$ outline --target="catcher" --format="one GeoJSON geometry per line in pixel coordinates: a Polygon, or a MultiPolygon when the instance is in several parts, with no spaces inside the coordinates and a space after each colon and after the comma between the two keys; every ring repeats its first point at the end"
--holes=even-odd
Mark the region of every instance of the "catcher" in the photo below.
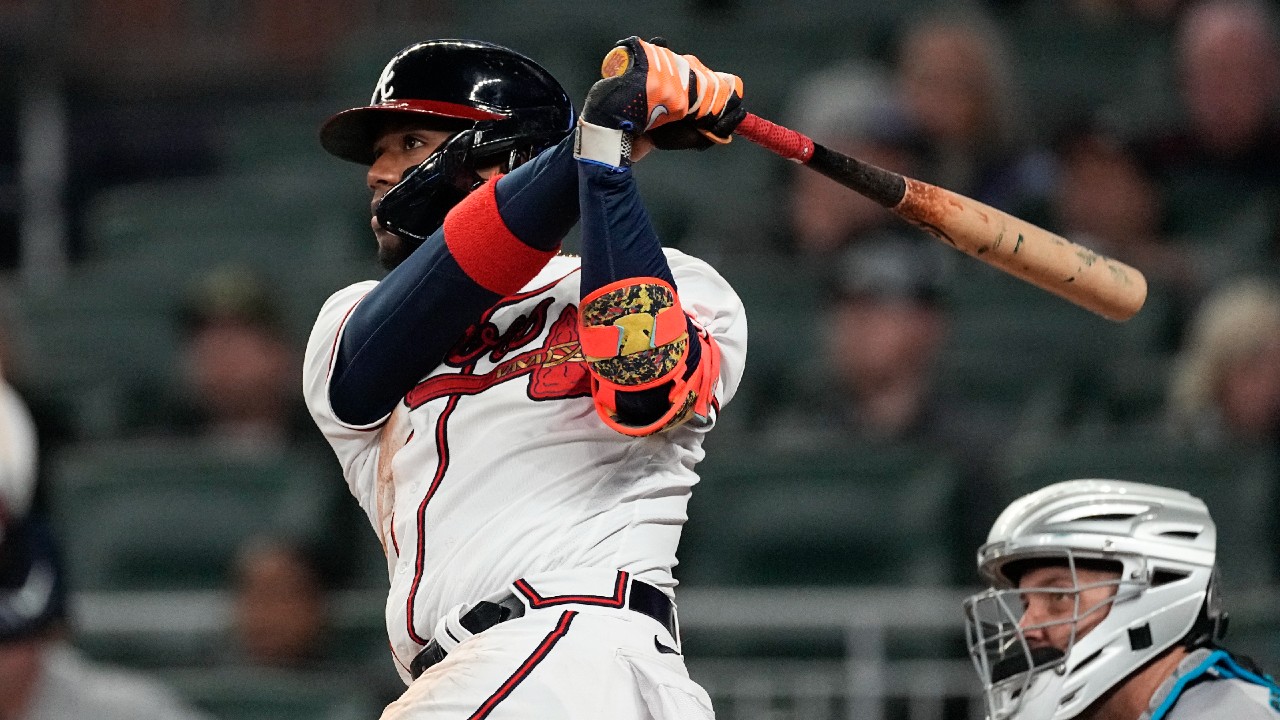
{"type": "Polygon", "coordinates": [[[1219,646],[1227,622],[1219,594],[1216,564],[1216,527],[1203,502],[1186,492],[1152,485],[1110,480],[1076,480],[1054,484],[1016,500],[999,516],[979,554],[979,571],[993,588],[968,599],[965,605],[970,652],[984,684],[989,719],[1062,720],[1075,717],[1096,720],[1275,720],[1280,717],[1280,686],[1248,660],[1219,646]]]}

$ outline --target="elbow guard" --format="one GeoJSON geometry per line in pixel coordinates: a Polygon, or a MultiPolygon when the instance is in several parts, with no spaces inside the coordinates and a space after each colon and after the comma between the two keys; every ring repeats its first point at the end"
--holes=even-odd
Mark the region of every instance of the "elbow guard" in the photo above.
{"type": "Polygon", "coordinates": [[[602,287],[583,298],[580,308],[580,344],[591,375],[592,393],[597,412],[608,426],[621,433],[632,436],[646,436],[674,427],[694,418],[700,423],[711,423],[714,406],[714,389],[719,370],[719,356],[714,342],[704,330],[690,336],[689,325],[674,288],[661,278],[644,277],[626,279],[602,287]],[[642,426],[629,425],[618,420],[617,393],[650,389],[671,384],[667,399],[671,406],[656,420],[642,426]],[[691,373],[687,366],[690,342],[701,343],[701,357],[691,373]]]}

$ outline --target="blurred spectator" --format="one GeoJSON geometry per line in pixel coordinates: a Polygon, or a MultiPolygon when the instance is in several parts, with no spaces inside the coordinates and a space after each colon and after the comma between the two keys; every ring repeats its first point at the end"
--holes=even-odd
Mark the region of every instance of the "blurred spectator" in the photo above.
{"type": "Polygon", "coordinates": [[[184,333],[182,367],[194,412],[192,429],[225,445],[249,449],[288,446],[305,427],[298,417],[297,361],[265,281],[243,270],[224,268],[208,274],[192,291],[180,311],[184,333]]]}
{"type": "Polygon", "coordinates": [[[1179,20],[1174,46],[1180,105],[1172,127],[1151,134],[1144,147],[1169,195],[1171,231],[1197,239],[1213,262],[1214,281],[1233,273],[1257,270],[1266,260],[1267,246],[1276,230],[1276,209],[1280,186],[1280,36],[1273,10],[1266,4],[1249,0],[1207,0],[1191,5],[1179,20]]]}
{"type": "Polygon", "coordinates": [[[1168,317],[1154,339],[1153,351],[1171,351],[1180,335],[1183,322],[1210,280],[1203,274],[1194,249],[1167,235],[1167,215],[1163,192],[1153,172],[1141,160],[1131,141],[1097,117],[1066,124],[1056,135],[1053,145],[1056,175],[1045,226],[1078,243],[1140,269],[1149,283],[1149,297],[1158,298],[1168,317]]]}
{"type": "MultiPolygon", "coordinates": [[[[831,148],[884,168],[932,182],[1015,213],[1032,207],[1044,197],[1050,177],[1043,156],[1028,144],[1026,130],[1017,123],[1019,111],[1000,27],[973,9],[936,11],[917,20],[903,31],[892,67],[852,58],[808,76],[789,100],[788,124],[831,148]]],[[[898,222],[891,212],[818,174],[796,168],[789,179],[789,247],[805,254],[829,255],[865,235],[875,233],[898,222]]]]}
{"type": "Polygon", "coordinates": [[[1263,160],[1274,159],[1280,140],[1277,134],[1277,102],[1280,98],[1280,50],[1274,13],[1267,5],[1251,0],[1207,0],[1191,7],[1182,18],[1178,32],[1176,51],[1189,134],[1187,151],[1202,153],[1205,160],[1238,163],[1242,172],[1260,172],[1265,179],[1274,179],[1278,170],[1263,160]],[[1272,154],[1264,158],[1248,157],[1255,150],[1264,150],[1272,154]]]}
{"type": "Polygon", "coordinates": [[[984,491],[991,479],[990,464],[998,433],[993,413],[958,397],[940,382],[939,361],[947,350],[951,318],[948,291],[955,254],[929,237],[886,233],[849,246],[833,266],[826,304],[818,321],[821,365],[805,375],[806,385],[775,421],[761,423],[761,442],[784,448],[840,447],[863,442],[926,449],[949,459],[962,479],[957,531],[967,540],[981,541],[982,527],[968,521],[986,517],[997,509],[987,506],[994,494],[984,491]]]}
{"type": "Polygon", "coordinates": [[[998,26],[974,9],[959,11],[947,9],[923,17],[906,28],[897,47],[894,80],[902,114],[901,122],[920,161],[920,178],[1016,214],[1043,197],[1048,178],[1039,157],[1028,144],[1026,129],[1018,124],[1023,112],[1010,70],[1004,39],[998,26]]]}
{"type": "Polygon", "coordinates": [[[833,269],[828,298],[820,323],[821,367],[809,374],[806,392],[771,432],[782,443],[838,443],[852,439],[888,442],[922,442],[951,450],[964,448],[976,458],[984,445],[964,436],[979,429],[968,414],[975,411],[953,402],[937,383],[937,361],[946,346],[950,319],[946,297],[951,259],[949,251],[932,239],[888,233],[848,246],[833,269]]]}
{"type": "Polygon", "coordinates": [[[18,519],[11,518],[0,521],[0,689],[0,716],[6,720],[65,720],[69,718],[96,718],[100,720],[197,720],[206,716],[190,708],[169,689],[147,677],[93,663],[82,657],[67,641],[67,603],[56,546],[45,526],[34,518],[18,519]]]}
{"type": "Polygon", "coordinates": [[[299,446],[328,449],[306,414],[297,377],[299,360],[266,280],[248,269],[228,265],[211,271],[192,285],[177,310],[181,333],[179,385],[161,408],[150,402],[140,402],[145,416],[134,419],[138,434],[200,438],[224,447],[249,453],[274,452],[299,446]]]}
{"type": "Polygon", "coordinates": [[[1157,188],[1122,141],[1097,125],[1083,123],[1061,132],[1054,147],[1059,168],[1052,201],[1059,231],[1087,245],[1111,254],[1135,254],[1160,243],[1161,199],[1157,188]]]}
{"type": "MultiPolygon", "coordinates": [[[[892,171],[913,174],[918,169],[896,120],[888,69],[874,64],[848,61],[808,76],[790,100],[789,126],[814,138],[829,148],[892,171]]],[[[786,248],[807,255],[830,256],[858,238],[898,222],[893,214],[878,204],[809,169],[797,166],[790,170],[788,190],[789,229],[786,248]]]]}
{"type": "Polygon", "coordinates": [[[385,706],[403,694],[403,682],[385,664],[385,638],[380,629],[370,635],[367,648],[336,636],[332,622],[334,593],[343,574],[325,548],[301,540],[264,535],[246,541],[237,556],[234,569],[232,646],[224,660],[228,664],[314,674],[314,682],[324,682],[325,677],[355,686],[360,694],[385,706]]]}
{"type": "Polygon", "coordinates": [[[261,538],[247,542],[238,554],[234,569],[234,632],[238,659],[256,665],[297,669],[316,669],[324,664],[326,652],[334,647],[327,636],[330,584],[318,555],[300,544],[279,540],[261,538]]]}
{"type": "Polygon", "coordinates": [[[1191,323],[1185,346],[1177,355],[1168,395],[1168,415],[1173,431],[1180,436],[1205,445],[1273,445],[1280,440],[1280,287],[1273,281],[1247,277],[1225,285],[1208,296],[1191,323]]]}
{"type": "Polygon", "coordinates": [[[332,462],[332,451],[308,416],[301,393],[299,357],[266,279],[238,265],[213,269],[193,283],[178,308],[177,317],[181,327],[180,376],[176,389],[145,387],[133,403],[136,416],[130,423],[135,439],[207,442],[222,450],[251,456],[291,455],[301,468],[314,468],[315,509],[326,520],[323,527],[302,528],[324,546],[324,552],[342,572],[358,578],[363,572],[364,554],[378,546],[367,538],[366,521],[332,462]]]}
{"type": "Polygon", "coordinates": [[[933,433],[942,419],[938,417],[932,383],[933,365],[946,337],[947,315],[942,306],[942,256],[926,241],[886,236],[848,247],[839,260],[825,317],[822,347],[829,383],[816,383],[822,390],[811,410],[805,413],[820,429],[877,440],[892,440],[933,433]]]}

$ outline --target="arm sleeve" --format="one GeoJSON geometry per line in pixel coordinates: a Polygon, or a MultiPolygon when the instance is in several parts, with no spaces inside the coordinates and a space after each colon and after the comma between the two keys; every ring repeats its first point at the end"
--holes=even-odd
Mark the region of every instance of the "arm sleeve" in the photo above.
{"type": "MultiPolygon", "coordinates": [[[[582,296],[584,300],[606,287],[617,287],[630,279],[653,278],[678,289],[662,247],[639,195],[633,175],[629,169],[621,171],[594,163],[582,162],[579,166],[579,202],[582,218],[582,296]]],[[[682,353],[683,369],[679,377],[661,385],[630,390],[616,389],[605,397],[596,391],[597,406],[606,415],[612,415],[621,426],[628,428],[649,428],[671,412],[675,386],[692,378],[699,372],[704,342],[697,341],[698,328],[687,319],[685,327],[690,339],[678,352],[682,353]]]]}
{"type": "Polygon", "coordinates": [[[489,180],[450,211],[443,225],[362,299],[351,312],[337,346],[328,392],[334,413],[348,424],[362,427],[385,417],[412,387],[442,362],[446,353],[459,336],[501,297],[516,291],[536,275],[558,249],[561,241],[577,221],[577,181],[570,140],[564,141],[506,175],[489,180]]]}

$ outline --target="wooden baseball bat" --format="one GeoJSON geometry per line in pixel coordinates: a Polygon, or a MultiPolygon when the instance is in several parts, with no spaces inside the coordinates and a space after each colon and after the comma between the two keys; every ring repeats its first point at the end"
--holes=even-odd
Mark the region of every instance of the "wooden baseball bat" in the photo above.
{"type": "Polygon", "coordinates": [[[1126,321],[1139,311],[1146,299],[1147,283],[1141,272],[1125,264],[1104,256],[1021,219],[960,194],[874,166],[825,147],[797,132],[749,113],[734,132],[783,157],[796,161],[875,201],[957,249],[999,269],[1113,321],[1126,321]]]}

